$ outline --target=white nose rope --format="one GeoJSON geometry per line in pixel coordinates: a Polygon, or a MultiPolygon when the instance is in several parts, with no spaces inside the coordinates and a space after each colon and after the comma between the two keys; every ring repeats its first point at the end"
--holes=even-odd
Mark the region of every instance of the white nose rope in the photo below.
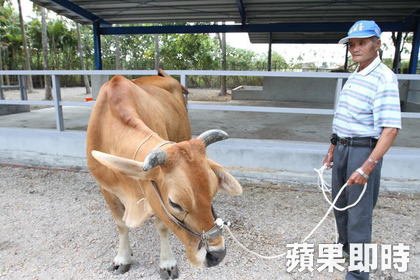
{"type": "MultiPolygon", "coordinates": [[[[325,199],[331,207],[332,205],[334,209],[338,211],[344,211],[348,209],[353,207],[359,203],[364,194],[366,190],[367,184],[365,184],[363,189],[357,200],[352,204],[342,208],[335,206],[335,200],[334,203],[330,201],[326,194],[326,192],[330,192],[331,194],[331,188],[325,181],[323,177],[323,174],[327,167],[328,166],[324,165],[319,169],[314,168],[314,171],[318,173],[318,186],[321,189],[325,199]]],[[[344,188],[347,187],[347,181],[342,187],[337,195],[338,196],[339,196],[344,188]]]]}
{"type": "MultiPolygon", "coordinates": [[[[328,166],[324,165],[319,169],[314,168],[315,172],[317,172],[318,176],[318,187],[321,189],[325,199],[330,206],[326,213],[320,221],[312,230],[302,241],[304,244],[308,238],[309,239],[313,234],[325,220],[329,214],[333,210],[331,209],[336,209],[338,211],[344,211],[357,205],[363,196],[365,192],[367,187],[367,183],[366,182],[361,193],[356,201],[352,204],[342,208],[335,206],[336,201],[337,201],[341,194],[348,185],[347,182],[341,187],[334,200],[331,202],[327,196],[325,192],[331,192],[331,187],[324,181],[323,174],[327,167],[328,166]]],[[[252,254],[262,259],[275,259],[280,258],[286,255],[286,252],[278,255],[273,255],[269,256],[263,255],[251,250],[241,243],[233,234],[229,227],[231,223],[223,223],[223,228],[227,228],[226,229],[232,238],[241,248],[247,252],[252,254]]],[[[336,230],[337,238],[338,240],[337,228],[336,230]]]]}

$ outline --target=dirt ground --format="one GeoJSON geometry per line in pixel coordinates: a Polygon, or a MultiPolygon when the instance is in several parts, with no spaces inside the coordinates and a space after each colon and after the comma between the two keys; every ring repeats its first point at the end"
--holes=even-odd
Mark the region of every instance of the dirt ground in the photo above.
{"type": "MultiPolygon", "coordinates": [[[[136,262],[127,274],[116,276],[107,270],[116,253],[117,239],[116,227],[94,180],[88,172],[6,166],[0,167],[0,279],[159,279],[158,271],[159,253],[158,236],[150,220],[140,228],[131,231],[131,242],[136,262]]],[[[252,249],[267,255],[285,252],[287,244],[300,242],[318,222],[328,208],[319,191],[314,187],[303,185],[279,185],[262,182],[242,182],[244,189],[243,196],[231,197],[221,194],[216,196],[214,206],[220,217],[233,223],[231,228],[236,237],[252,249]]],[[[381,193],[374,215],[373,242],[380,244],[394,244],[403,243],[410,246],[410,261],[407,272],[399,273],[395,269],[383,271],[379,269],[372,273],[372,279],[420,279],[420,231],[419,226],[420,194],[381,193]]],[[[286,260],[260,260],[239,248],[225,232],[227,251],[226,259],[218,266],[208,269],[199,269],[191,267],[185,258],[183,247],[175,238],[171,239],[180,270],[180,279],[329,279],[344,279],[344,272],[300,272],[296,269],[291,273],[286,273],[286,260]]],[[[316,244],[333,242],[335,238],[333,218],[329,217],[309,241],[316,244]]]]}

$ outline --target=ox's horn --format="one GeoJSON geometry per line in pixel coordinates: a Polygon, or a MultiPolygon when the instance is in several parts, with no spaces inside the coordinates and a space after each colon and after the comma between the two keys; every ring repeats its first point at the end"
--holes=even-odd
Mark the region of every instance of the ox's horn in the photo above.
{"type": "Polygon", "coordinates": [[[146,171],[147,171],[159,165],[161,165],[165,163],[167,157],[166,152],[160,149],[155,149],[147,155],[143,163],[143,170],[146,171]]]}
{"type": "Polygon", "coordinates": [[[215,129],[211,129],[213,130],[208,130],[204,132],[198,136],[198,139],[201,139],[204,143],[206,147],[211,144],[216,142],[224,140],[228,138],[229,138],[228,134],[225,132],[221,130],[215,129]]]}

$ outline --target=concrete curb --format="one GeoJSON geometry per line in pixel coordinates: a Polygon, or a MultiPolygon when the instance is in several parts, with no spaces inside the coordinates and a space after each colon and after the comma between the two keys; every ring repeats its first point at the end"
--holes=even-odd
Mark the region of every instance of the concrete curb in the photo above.
{"type": "MultiPolygon", "coordinates": [[[[316,174],[312,169],[321,167],[321,160],[328,148],[328,144],[308,142],[273,140],[239,139],[229,139],[209,146],[208,151],[209,157],[219,162],[230,170],[238,178],[249,180],[277,182],[286,182],[298,184],[316,184],[316,174]]],[[[85,144],[86,133],[82,131],[68,131],[60,132],[55,130],[10,128],[0,128],[0,163],[60,167],[79,169],[86,169],[85,144]]],[[[385,190],[411,192],[420,192],[420,148],[413,148],[393,147],[387,154],[384,160],[382,172],[382,185],[385,190]]]]}

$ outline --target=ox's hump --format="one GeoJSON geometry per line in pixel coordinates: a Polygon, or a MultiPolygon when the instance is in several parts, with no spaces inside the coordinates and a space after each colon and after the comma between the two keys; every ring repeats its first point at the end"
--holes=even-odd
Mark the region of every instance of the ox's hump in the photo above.
{"type": "Polygon", "coordinates": [[[107,99],[113,115],[120,119],[124,123],[129,126],[135,128],[143,124],[139,117],[139,116],[135,107],[138,100],[137,93],[142,90],[128,79],[122,76],[114,76],[108,83],[106,91],[107,91],[107,99]]]}
{"type": "Polygon", "coordinates": [[[117,84],[122,82],[131,81],[129,80],[125,77],[120,75],[116,75],[112,77],[109,81],[110,84],[114,84],[117,83],[117,84]]]}

